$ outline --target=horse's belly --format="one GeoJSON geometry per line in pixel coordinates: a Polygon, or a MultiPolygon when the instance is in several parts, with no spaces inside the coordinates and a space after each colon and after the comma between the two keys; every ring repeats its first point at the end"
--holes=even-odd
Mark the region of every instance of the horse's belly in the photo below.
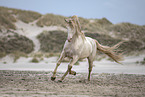
{"type": "Polygon", "coordinates": [[[84,47],[81,52],[80,57],[81,58],[85,58],[89,56],[92,52],[92,47],[93,46],[89,45],[85,47],[84,47]]]}
{"type": "Polygon", "coordinates": [[[95,55],[96,53],[96,44],[92,38],[86,37],[86,41],[87,40],[85,44],[84,45],[83,49],[82,50],[81,56],[79,57],[84,58],[88,57],[94,53],[95,55]]]}
{"type": "Polygon", "coordinates": [[[80,55],[80,59],[83,59],[88,57],[92,51],[91,49],[86,49],[88,50],[83,50],[81,54],[80,55]]]}

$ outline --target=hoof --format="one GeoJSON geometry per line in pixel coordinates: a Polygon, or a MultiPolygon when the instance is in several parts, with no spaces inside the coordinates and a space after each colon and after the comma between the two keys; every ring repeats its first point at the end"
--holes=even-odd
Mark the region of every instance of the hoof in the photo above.
{"type": "Polygon", "coordinates": [[[76,75],[76,72],[74,71],[72,71],[68,74],[75,75],[76,75]]]}
{"type": "Polygon", "coordinates": [[[76,75],[76,73],[75,71],[73,75],[76,75]]]}
{"type": "Polygon", "coordinates": [[[57,77],[51,77],[51,79],[53,82],[56,78],[57,77]]]}

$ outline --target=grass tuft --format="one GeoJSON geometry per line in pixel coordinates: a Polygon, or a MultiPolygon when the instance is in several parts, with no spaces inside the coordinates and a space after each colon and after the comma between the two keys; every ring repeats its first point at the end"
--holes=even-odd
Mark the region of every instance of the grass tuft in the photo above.
{"type": "Polygon", "coordinates": [[[4,57],[6,55],[11,53],[15,54],[17,52],[25,53],[27,54],[32,52],[34,48],[34,44],[33,44],[32,40],[31,40],[24,36],[18,34],[12,31],[6,30],[8,31],[2,32],[0,30],[0,32],[2,35],[0,37],[0,51],[1,55],[0,53],[0,58],[4,57]]]}
{"type": "Polygon", "coordinates": [[[30,61],[33,63],[39,63],[39,60],[37,58],[33,57],[34,58],[30,61]]]}

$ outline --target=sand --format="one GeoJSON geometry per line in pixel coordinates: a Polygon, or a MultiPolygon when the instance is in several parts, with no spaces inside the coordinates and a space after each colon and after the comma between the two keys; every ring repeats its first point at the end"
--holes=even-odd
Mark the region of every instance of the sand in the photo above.
{"type": "MultiPolygon", "coordinates": [[[[122,61],[123,65],[113,62],[110,61],[106,59],[102,59],[101,61],[94,61],[94,64],[92,72],[95,73],[108,73],[125,74],[144,74],[145,76],[145,65],[136,64],[137,61],[142,61],[145,56],[145,55],[142,55],[138,56],[133,56],[125,57],[125,59],[126,60],[122,61]]],[[[56,64],[58,57],[56,57],[42,58],[44,59],[38,62],[40,63],[34,63],[30,61],[34,58],[32,57],[27,57],[29,58],[22,57],[15,62],[13,62],[13,58],[9,55],[1,59],[0,60],[0,70],[17,70],[21,71],[21,70],[38,71],[53,71],[56,65],[56,64]]],[[[86,61],[79,61],[79,65],[74,65],[72,69],[76,71],[78,73],[88,73],[88,62],[86,61]]],[[[69,62],[62,62],[58,69],[58,72],[60,72],[64,73],[66,71],[69,62]]]]}
{"type": "Polygon", "coordinates": [[[56,81],[51,81],[50,76],[51,78],[52,72],[38,71],[15,71],[1,70],[0,73],[0,97],[130,97],[144,97],[145,95],[145,75],[124,74],[120,74],[98,73],[93,73],[91,77],[91,81],[87,81],[87,74],[85,73],[79,73],[78,72],[76,76],[70,75],[68,75],[63,82],[59,82],[57,81],[62,75],[62,73],[57,73],[57,77],[56,81]]]}

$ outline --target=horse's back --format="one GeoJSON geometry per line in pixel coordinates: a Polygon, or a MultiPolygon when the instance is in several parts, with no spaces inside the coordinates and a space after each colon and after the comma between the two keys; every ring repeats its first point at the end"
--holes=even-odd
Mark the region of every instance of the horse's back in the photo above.
{"type": "Polygon", "coordinates": [[[94,41],[95,40],[89,37],[86,37],[86,40],[90,43],[91,43],[92,46],[96,46],[96,42],[94,41]]]}
{"type": "Polygon", "coordinates": [[[82,50],[81,57],[84,58],[88,57],[93,54],[97,55],[96,54],[96,44],[94,40],[95,39],[89,38],[91,37],[86,37],[86,39],[83,45],[82,50]]]}
{"type": "Polygon", "coordinates": [[[95,57],[96,53],[97,48],[96,50],[97,46],[95,40],[89,37],[86,37],[86,39],[89,43],[90,42],[92,50],[91,54],[90,55],[91,57],[95,57]]]}

